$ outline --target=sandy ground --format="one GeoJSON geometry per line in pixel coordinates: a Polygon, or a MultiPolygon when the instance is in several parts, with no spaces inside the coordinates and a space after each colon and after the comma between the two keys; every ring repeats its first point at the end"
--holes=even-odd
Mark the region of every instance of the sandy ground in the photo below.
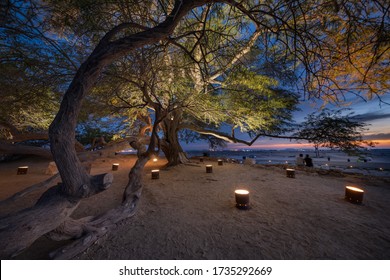
{"type": "MultiPolygon", "coordinates": [[[[325,174],[302,170],[296,170],[296,178],[287,178],[281,166],[251,166],[229,163],[219,167],[215,161],[206,161],[202,163],[194,159],[191,164],[162,170],[158,180],[151,180],[150,169],[163,167],[164,161],[148,164],[145,171],[145,185],[139,210],[136,216],[119,224],[117,228],[80,255],[76,259],[390,259],[390,178],[385,178],[337,173],[325,174]],[[344,200],[345,185],[361,186],[365,191],[364,205],[355,205],[344,200]],[[237,187],[250,190],[250,210],[240,210],[235,207],[234,191],[237,187]],[[208,175],[205,171],[205,164],[213,164],[213,173],[208,175]]],[[[115,158],[98,159],[93,163],[92,174],[109,172],[113,162],[120,162],[120,169],[114,172],[114,184],[109,190],[84,201],[76,211],[74,217],[99,214],[116,205],[120,202],[129,169],[134,161],[134,157],[123,156],[115,158]]],[[[48,178],[44,173],[47,161],[29,159],[0,165],[0,200],[4,199],[30,185],[48,178]],[[28,175],[16,175],[16,168],[21,165],[30,165],[28,175]]],[[[64,243],[50,241],[43,237],[17,258],[24,259],[45,259],[50,251],[64,243]]],[[[41,193],[35,191],[14,203],[0,206],[1,216],[34,203],[41,193]]]]}

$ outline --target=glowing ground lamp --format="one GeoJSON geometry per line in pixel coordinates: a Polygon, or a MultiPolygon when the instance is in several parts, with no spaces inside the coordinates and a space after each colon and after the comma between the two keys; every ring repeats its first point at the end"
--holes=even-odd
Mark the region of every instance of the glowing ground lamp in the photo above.
{"type": "Polygon", "coordinates": [[[234,191],[236,192],[235,193],[236,207],[240,209],[244,209],[244,210],[249,208],[249,191],[242,189],[238,189],[234,191]]]}
{"type": "Polygon", "coordinates": [[[112,164],[112,171],[117,171],[119,168],[119,163],[116,163],[112,164]]]}
{"type": "Polygon", "coordinates": [[[293,169],[288,168],[287,170],[286,168],[286,176],[289,178],[295,178],[295,170],[293,169]]]}
{"type": "Polygon", "coordinates": [[[219,159],[218,161],[218,165],[221,166],[223,165],[223,160],[219,159]]]}
{"type": "Polygon", "coordinates": [[[17,171],[17,175],[23,175],[27,174],[28,170],[28,166],[20,166],[22,167],[18,167],[17,171]]]}
{"type": "Polygon", "coordinates": [[[153,158],[153,162],[155,163],[159,160],[157,158],[153,158]]]}
{"type": "Polygon", "coordinates": [[[213,172],[212,167],[212,165],[206,165],[206,173],[212,173],[213,172]]]}
{"type": "Polygon", "coordinates": [[[155,170],[151,170],[151,178],[154,179],[159,179],[159,170],[157,169],[155,170]]]}
{"type": "Polygon", "coordinates": [[[345,198],[346,200],[356,204],[361,204],[363,200],[364,192],[365,191],[361,189],[356,187],[350,186],[346,186],[345,191],[345,198]]]}

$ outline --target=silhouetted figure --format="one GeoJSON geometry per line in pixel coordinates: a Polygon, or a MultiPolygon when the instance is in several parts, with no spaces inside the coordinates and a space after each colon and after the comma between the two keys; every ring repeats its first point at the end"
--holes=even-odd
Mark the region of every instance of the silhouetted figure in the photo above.
{"type": "Polygon", "coordinates": [[[311,158],[310,158],[308,154],[307,154],[304,159],[304,162],[307,167],[313,167],[313,162],[311,158]]]}
{"type": "Polygon", "coordinates": [[[329,160],[327,161],[330,161],[330,157],[326,158],[329,160]]]}
{"type": "Polygon", "coordinates": [[[297,156],[296,159],[296,165],[299,166],[303,166],[305,165],[304,161],[303,154],[299,154],[298,158],[297,156]]]}

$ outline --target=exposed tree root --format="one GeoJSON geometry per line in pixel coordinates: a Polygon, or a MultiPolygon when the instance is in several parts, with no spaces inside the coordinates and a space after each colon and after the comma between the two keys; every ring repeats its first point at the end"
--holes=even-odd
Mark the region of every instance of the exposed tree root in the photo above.
{"type": "MultiPolygon", "coordinates": [[[[61,183],[48,189],[40,198],[34,206],[20,211],[11,215],[6,216],[0,219],[0,258],[4,259],[11,258],[17,255],[32,244],[37,239],[43,235],[60,227],[64,222],[68,220],[70,216],[77,207],[82,197],[73,197],[64,193],[61,183]]],[[[95,187],[83,189],[86,186],[81,186],[80,192],[84,197],[91,196],[106,189],[111,185],[113,178],[112,174],[108,173],[91,177],[91,184],[95,187]],[[85,190],[85,194],[81,193],[85,190]]]]}
{"type": "Polygon", "coordinates": [[[45,189],[47,188],[55,182],[60,176],[58,173],[43,181],[28,187],[21,191],[16,193],[10,197],[4,200],[0,201],[0,206],[3,206],[9,203],[16,201],[16,200],[25,196],[32,192],[45,189]]]}

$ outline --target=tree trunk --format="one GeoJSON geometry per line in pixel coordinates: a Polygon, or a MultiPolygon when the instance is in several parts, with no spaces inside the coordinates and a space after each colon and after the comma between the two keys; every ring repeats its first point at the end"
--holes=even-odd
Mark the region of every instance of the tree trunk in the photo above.
{"type": "MultiPolygon", "coordinates": [[[[207,2],[208,1],[197,0],[199,1],[175,1],[175,6],[170,15],[161,23],[152,28],[118,39],[112,40],[119,32],[129,26],[125,23],[114,28],[104,36],[86,61],[81,65],[66,92],[61,103],[59,111],[49,128],[49,133],[52,153],[62,179],[64,190],[67,194],[74,196],[80,196],[80,186],[86,186],[93,194],[95,186],[91,183],[89,176],[84,170],[77,156],[74,148],[75,130],[79,113],[82,105],[82,101],[86,94],[90,92],[105,67],[114,61],[130,53],[131,51],[149,44],[156,43],[164,39],[172,33],[181,20],[190,10],[207,2]]],[[[88,191],[83,193],[88,195],[88,191]]]]}
{"type": "MultiPolygon", "coordinates": [[[[43,158],[52,159],[53,157],[51,152],[47,149],[40,147],[26,145],[16,144],[12,144],[0,141],[0,152],[7,155],[33,155],[38,156],[43,158]]],[[[85,151],[83,147],[79,142],[75,141],[75,150],[79,153],[85,152],[85,151]]]]}
{"type": "Polygon", "coordinates": [[[70,244],[51,253],[50,257],[54,259],[70,259],[78,255],[96,242],[100,238],[107,234],[111,229],[115,228],[117,223],[123,220],[134,216],[138,208],[138,203],[141,196],[143,186],[142,181],[143,168],[149,159],[147,154],[138,159],[129,174],[129,180],[124,193],[121,205],[108,211],[102,215],[92,219],[89,217],[79,220],[67,219],[57,230],[50,232],[47,236],[52,239],[59,240],[74,238],[79,238],[70,244]]]}
{"type": "Polygon", "coordinates": [[[30,208],[21,211],[16,214],[1,219],[0,236],[0,255],[1,259],[11,258],[18,254],[33,243],[38,238],[44,234],[56,228],[77,208],[79,201],[75,201],[66,196],[61,193],[60,186],[58,185],[46,191],[36,205],[30,208]]]}
{"type": "MultiPolygon", "coordinates": [[[[5,259],[13,257],[29,246],[37,239],[43,235],[57,228],[68,219],[71,214],[77,207],[80,201],[79,198],[70,196],[64,193],[60,183],[45,192],[33,207],[22,210],[17,213],[0,219],[0,258],[5,259]]],[[[93,176],[92,179],[96,186],[100,186],[98,193],[110,187],[113,180],[113,175],[109,173],[93,176]]],[[[85,191],[88,192],[88,188],[81,188],[85,191]]]]}
{"type": "Polygon", "coordinates": [[[52,155],[50,151],[50,150],[39,147],[23,145],[18,145],[1,142],[0,143],[0,151],[4,154],[10,155],[14,154],[21,155],[34,155],[49,159],[52,159],[52,155]]]}
{"type": "Polygon", "coordinates": [[[110,230],[115,227],[118,222],[131,217],[136,213],[137,208],[141,195],[143,185],[142,182],[143,170],[150,157],[154,152],[157,145],[157,128],[159,124],[160,116],[160,111],[156,109],[156,120],[153,126],[152,134],[147,151],[145,148],[144,138],[139,136],[138,140],[134,137],[130,139],[132,147],[140,151],[146,151],[143,153],[138,153],[138,159],[129,174],[129,180],[124,192],[121,205],[108,211],[102,215],[92,219],[88,217],[82,220],[67,220],[56,230],[48,234],[49,237],[59,240],[66,238],[78,238],[75,242],[52,253],[50,256],[55,259],[69,259],[74,257],[78,254],[86,249],[103,236],[110,230]]]}
{"type": "Polygon", "coordinates": [[[41,182],[35,184],[23,190],[16,193],[4,200],[0,201],[0,206],[4,207],[6,205],[9,203],[12,203],[18,199],[32,192],[34,192],[40,190],[45,190],[51,186],[52,186],[59,177],[58,173],[41,182]]]}
{"type": "Polygon", "coordinates": [[[167,166],[174,166],[179,164],[188,163],[188,158],[186,154],[183,150],[181,146],[178,138],[179,126],[181,119],[181,111],[173,111],[161,124],[164,133],[164,137],[161,142],[161,148],[168,162],[167,166]]]}

